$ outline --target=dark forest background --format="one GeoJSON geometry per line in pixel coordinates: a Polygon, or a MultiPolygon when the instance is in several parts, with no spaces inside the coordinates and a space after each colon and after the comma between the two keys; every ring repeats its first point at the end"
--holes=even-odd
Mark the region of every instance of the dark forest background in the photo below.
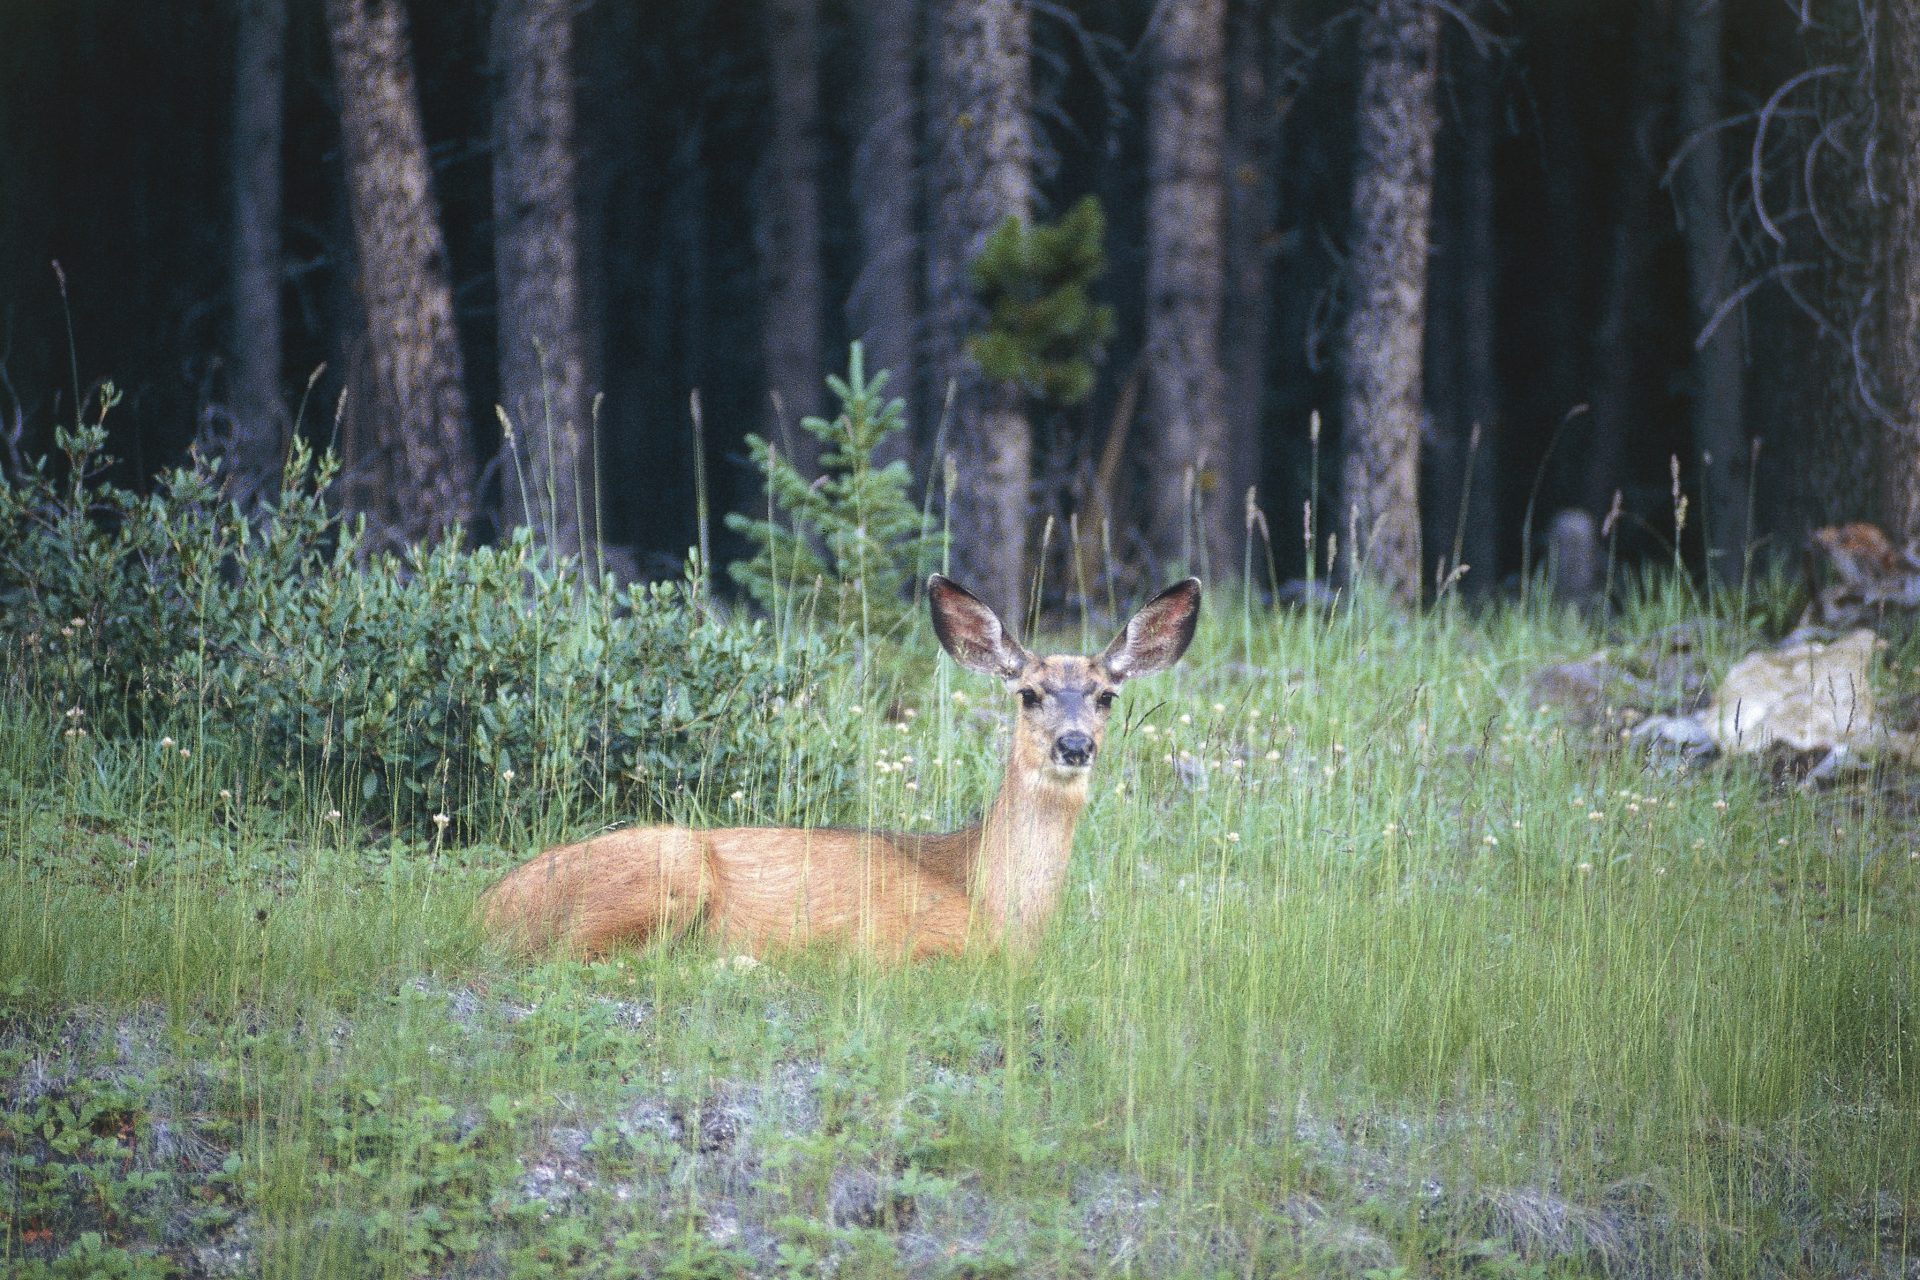
{"type": "Polygon", "coordinates": [[[1682,545],[1695,569],[1737,573],[1744,548],[1793,555],[1813,525],[1871,517],[1901,538],[1920,534],[1914,252],[1920,24],[1897,0],[1283,0],[594,2],[285,0],[169,5],[110,0],[10,0],[0,14],[0,411],[12,451],[42,453],[101,378],[124,394],[105,420],[127,476],[143,481],[199,443],[245,479],[271,471],[289,422],[348,458],[338,502],[409,540],[459,517],[482,539],[529,519],[500,456],[500,403],[530,441],[547,421],[562,443],[546,484],[566,493],[568,447],[598,452],[604,540],[632,572],[674,572],[696,536],[695,389],[714,510],[753,510],[762,498],[743,441],[828,406],[820,381],[856,338],[901,374],[914,425],[909,460],[944,502],[939,453],[956,455],[956,563],[1003,600],[1035,566],[1043,518],[1099,510],[1116,559],[1145,575],[1209,554],[1216,577],[1238,571],[1252,486],[1283,577],[1303,571],[1301,505],[1317,498],[1321,536],[1357,532],[1369,562],[1405,597],[1464,557],[1471,588],[1491,588],[1539,558],[1554,514],[1579,509],[1629,556],[1665,555],[1674,530],[1673,458],[1692,511],[1682,545]],[[983,375],[965,340],[992,323],[961,267],[1006,214],[1046,223],[1091,194],[1106,215],[1093,300],[1113,308],[1084,399],[983,375]],[[430,182],[408,189],[409,101],[430,182]],[[597,447],[566,431],[590,419],[599,394],[597,447]]]}

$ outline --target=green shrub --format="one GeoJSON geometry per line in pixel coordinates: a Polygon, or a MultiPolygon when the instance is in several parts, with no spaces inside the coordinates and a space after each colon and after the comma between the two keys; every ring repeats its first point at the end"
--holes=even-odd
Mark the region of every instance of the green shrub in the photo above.
{"type": "Polygon", "coordinates": [[[101,481],[103,432],[95,425],[60,435],[67,479],[56,482],[44,464],[18,483],[0,482],[0,640],[17,656],[16,675],[57,705],[62,733],[141,733],[253,752],[270,774],[317,779],[338,807],[415,828],[440,813],[457,822],[481,822],[530,787],[543,805],[616,804],[622,813],[713,799],[742,788],[763,796],[786,776],[832,763],[800,745],[781,708],[802,701],[824,660],[821,644],[803,635],[776,646],[760,624],[729,621],[687,585],[617,587],[590,581],[571,564],[547,566],[524,531],[503,547],[464,550],[454,538],[401,558],[362,555],[356,533],[332,518],[323,499],[336,467],[295,444],[279,503],[252,525],[219,494],[218,477],[204,464],[168,473],[147,496],[101,481]]]}
{"type": "Polygon", "coordinates": [[[902,401],[884,398],[887,371],[866,378],[862,345],[852,345],[847,379],[826,379],[842,408],[833,421],[809,416],[801,426],[825,444],[818,481],[805,476],[761,437],[748,436],[751,456],[764,478],[771,511],[764,520],[731,513],[726,522],[758,548],[751,558],[730,565],[731,574],[767,612],[784,619],[818,587],[823,597],[809,612],[814,620],[876,634],[890,634],[911,609],[912,589],[921,578],[943,566],[944,532],[930,527],[909,496],[910,473],[903,462],[876,465],[875,450],[906,425],[902,401]]]}

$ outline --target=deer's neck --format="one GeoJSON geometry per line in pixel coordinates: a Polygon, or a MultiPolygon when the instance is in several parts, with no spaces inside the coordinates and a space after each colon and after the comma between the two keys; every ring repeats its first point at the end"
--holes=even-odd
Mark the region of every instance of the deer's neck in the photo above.
{"type": "Polygon", "coordinates": [[[1076,822],[1088,796],[1084,777],[1071,784],[1061,784],[1011,766],[982,824],[972,879],[980,919],[1002,942],[1019,948],[1031,945],[1056,908],[1063,888],[1076,822]]]}

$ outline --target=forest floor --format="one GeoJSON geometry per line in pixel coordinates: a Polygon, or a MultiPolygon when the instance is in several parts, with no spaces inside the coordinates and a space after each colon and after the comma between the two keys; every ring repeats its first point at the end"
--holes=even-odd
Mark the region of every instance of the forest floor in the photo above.
{"type": "MultiPolygon", "coordinates": [[[[7,1275],[524,1276],[1920,1276],[1920,782],[1890,765],[1803,787],[1790,759],[1691,760],[1623,739],[1619,712],[1684,709],[1764,635],[1676,589],[1603,623],[1519,608],[1403,619],[1283,614],[1218,604],[1179,671],[1127,690],[1096,779],[1061,915],[1032,963],[970,958],[893,969],[826,954],[745,962],[698,937],[593,964],[516,962],[479,936],[472,905],[487,881],[559,831],[531,800],[523,833],[478,845],[356,830],[324,809],[270,810],[179,744],[63,737],[65,708],[0,703],[0,1252],[7,1275]]],[[[897,670],[852,663],[831,690],[876,766],[847,804],[885,826],[944,827],[983,803],[997,764],[1000,691],[934,663],[923,635],[897,670]]],[[[1920,643],[1896,635],[1875,676],[1896,709],[1920,692],[1920,643]]]]}

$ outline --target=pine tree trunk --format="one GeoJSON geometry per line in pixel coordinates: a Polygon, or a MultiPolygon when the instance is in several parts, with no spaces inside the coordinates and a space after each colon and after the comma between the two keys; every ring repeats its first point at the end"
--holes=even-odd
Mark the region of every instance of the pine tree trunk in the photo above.
{"type": "Polygon", "coordinates": [[[1143,353],[1152,441],[1153,542],[1162,557],[1184,556],[1190,568],[1230,574],[1240,562],[1235,532],[1242,509],[1226,417],[1225,381],[1219,355],[1224,284],[1225,0],[1187,0],[1159,8],[1152,36],[1153,69],[1148,110],[1147,210],[1147,304],[1143,353]]]}
{"type": "Polygon", "coordinates": [[[355,232],[361,300],[367,320],[370,365],[379,400],[370,417],[378,441],[373,458],[361,460],[377,473],[371,488],[377,506],[366,511],[371,546],[395,547],[437,538],[455,524],[471,521],[475,476],[461,358],[454,322],[447,253],[431,182],[406,25],[399,0],[326,0],[326,13],[339,97],[349,200],[355,232]]]}
{"type": "MultiPolygon", "coordinates": [[[[1681,145],[1689,148],[1676,175],[1693,326],[1698,336],[1738,284],[1731,233],[1725,211],[1727,193],[1722,131],[1716,127],[1724,114],[1722,32],[1725,0],[1688,0],[1680,6],[1678,42],[1682,69],[1677,114],[1681,145]]],[[[1693,372],[1693,435],[1696,476],[1705,510],[1702,521],[1710,571],[1723,578],[1739,576],[1746,537],[1748,454],[1742,404],[1744,374],[1739,316],[1726,317],[1696,353],[1693,372]]]]}
{"type": "Polygon", "coordinates": [[[1636,10],[1633,25],[1633,77],[1628,131],[1613,185],[1617,203],[1610,232],[1598,328],[1594,338],[1595,365],[1592,440],[1581,492],[1583,503],[1596,518],[1604,518],[1623,483],[1623,462],[1628,434],[1638,415],[1639,345],[1636,326],[1646,302],[1647,248],[1658,170],[1647,151],[1660,103],[1667,7],[1663,0],[1643,0],[1636,10]]]}
{"type": "Polygon", "coordinates": [[[1495,63],[1460,29],[1448,30],[1442,44],[1455,108],[1436,145],[1442,158],[1436,173],[1432,239],[1438,246],[1430,266],[1430,303],[1425,345],[1432,382],[1426,390],[1435,446],[1428,463],[1431,503],[1424,523],[1437,559],[1449,573],[1462,564],[1469,567],[1461,589],[1477,595],[1498,582],[1499,493],[1497,468],[1500,398],[1495,363],[1495,305],[1501,264],[1494,240],[1495,63]]]}
{"type": "Polygon", "coordinates": [[[287,9],[286,0],[240,0],[237,7],[232,165],[231,331],[229,342],[231,432],[222,444],[229,496],[246,508],[278,491],[288,424],[280,383],[282,364],[281,290],[282,254],[280,229],[287,9]]]}
{"type": "Polygon", "coordinates": [[[1344,542],[1356,530],[1359,545],[1346,550],[1346,563],[1408,606],[1420,600],[1422,564],[1418,487],[1423,390],[1423,348],[1434,137],[1437,121],[1434,91],[1438,32],[1436,10],[1422,0],[1365,0],[1359,36],[1362,65],[1350,271],[1351,299],[1344,335],[1344,495],[1339,532],[1344,542]]]}
{"type": "Polygon", "coordinates": [[[941,147],[934,159],[927,299],[934,350],[931,387],[939,404],[950,379],[956,388],[946,447],[954,467],[954,485],[946,510],[952,531],[954,573],[1015,627],[1022,616],[1032,445],[1024,394],[986,379],[964,354],[965,337],[985,322],[969,282],[968,267],[989,233],[1006,217],[1032,218],[1034,137],[1031,113],[1031,36],[1025,0],[938,0],[935,22],[936,82],[929,132],[941,147]]]}
{"type": "MultiPolygon", "coordinates": [[[[1887,276],[1884,287],[1886,314],[1879,362],[1889,422],[1882,426],[1880,467],[1885,525],[1897,544],[1920,539],[1920,14],[1898,0],[1889,0],[1878,7],[1885,35],[1883,101],[1892,171],[1884,227],[1887,276]]],[[[1855,484],[1864,492],[1867,480],[1856,475],[1855,484]]]]}
{"type": "Polygon", "coordinates": [[[818,441],[798,427],[802,418],[820,413],[824,394],[821,329],[823,289],[819,206],[821,141],[817,0],[769,0],[767,15],[772,117],[760,211],[762,276],[764,282],[763,351],[769,398],[769,439],[785,446],[805,473],[818,467],[818,441]]]}
{"type": "Polygon", "coordinates": [[[1223,465],[1229,519],[1241,514],[1240,535],[1245,538],[1244,516],[1237,506],[1261,480],[1272,312],[1270,267],[1278,204],[1280,108],[1273,82],[1273,47],[1268,3],[1263,0],[1227,0],[1228,118],[1229,171],[1226,186],[1224,303],[1221,325],[1221,362],[1224,375],[1228,449],[1223,465]]]}
{"type": "Polygon", "coordinates": [[[504,515],[509,525],[530,525],[556,555],[576,555],[592,544],[597,512],[592,476],[591,411],[586,384],[578,251],[575,81],[573,64],[574,0],[496,0],[491,33],[491,60],[495,83],[493,197],[501,403],[516,433],[509,444],[514,460],[501,474],[504,515]]]}
{"type": "Polygon", "coordinates": [[[862,101],[859,116],[866,127],[854,153],[852,179],[859,238],[859,272],[848,301],[850,328],[865,345],[867,368],[889,370],[888,394],[905,400],[914,432],[900,432],[882,446],[882,462],[911,456],[909,434],[919,434],[923,416],[916,399],[915,353],[919,327],[915,141],[917,135],[914,85],[915,51],[918,46],[917,5],[906,0],[862,6],[862,101]]]}

